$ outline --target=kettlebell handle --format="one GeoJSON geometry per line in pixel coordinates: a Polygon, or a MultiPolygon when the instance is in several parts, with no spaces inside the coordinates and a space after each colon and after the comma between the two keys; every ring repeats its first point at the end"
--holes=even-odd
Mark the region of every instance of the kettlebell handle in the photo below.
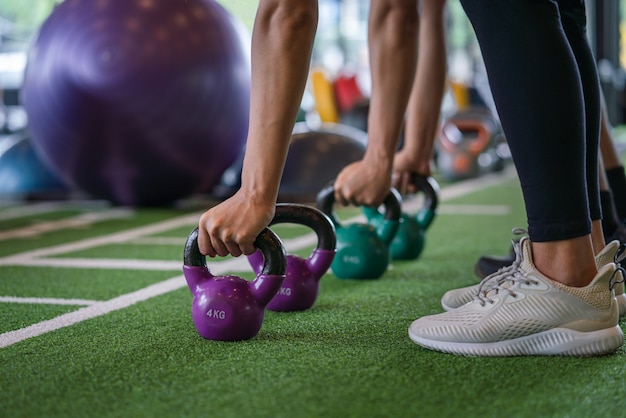
{"type": "MultiPolygon", "coordinates": [[[[260,249],[264,257],[264,264],[261,274],[266,275],[285,275],[286,267],[286,253],[281,241],[275,233],[268,228],[264,228],[255,240],[254,244],[256,248],[260,249]]],[[[184,249],[184,266],[191,266],[206,267],[206,257],[200,252],[197,241],[199,229],[197,226],[190,234],[187,239],[184,249]]]]}
{"type": "Polygon", "coordinates": [[[327,214],[333,223],[333,224],[337,226],[339,222],[334,215],[333,207],[334,203],[334,189],[333,182],[330,182],[327,186],[322,189],[317,195],[316,200],[316,204],[317,208],[325,214],[327,214]]]}
{"type": "Polygon", "coordinates": [[[435,179],[431,176],[420,175],[416,173],[412,173],[411,178],[411,182],[416,185],[418,189],[424,193],[424,201],[423,208],[434,212],[438,206],[438,202],[439,186],[435,179]]]}
{"type": "Polygon", "coordinates": [[[333,224],[329,217],[316,208],[307,205],[290,203],[277,203],[275,211],[275,215],[270,225],[281,223],[294,223],[303,225],[308,227],[316,233],[318,240],[317,249],[326,250],[335,250],[336,246],[336,238],[335,229],[333,224]]]}
{"type": "MultiPolygon", "coordinates": [[[[389,220],[396,221],[400,219],[402,215],[402,198],[399,192],[395,188],[391,188],[384,201],[382,202],[385,209],[383,216],[385,220],[389,220]]],[[[333,206],[335,202],[334,195],[334,185],[331,184],[320,191],[317,196],[316,203],[317,206],[324,214],[328,214],[332,221],[337,225],[339,223],[333,214],[333,206]]]]}
{"type": "Polygon", "coordinates": [[[397,189],[391,188],[383,203],[385,211],[383,216],[385,220],[399,220],[402,215],[402,199],[401,195],[397,189]]]}

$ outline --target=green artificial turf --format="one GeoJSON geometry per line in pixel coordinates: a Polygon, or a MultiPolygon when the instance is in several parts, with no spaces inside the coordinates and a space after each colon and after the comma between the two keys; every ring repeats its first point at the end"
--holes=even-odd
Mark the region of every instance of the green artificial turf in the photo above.
{"type": "MultiPolygon", "coordinates": [[[[621,393],[626,367],[626,349],[620,348],[615,355],[594,358],[527,357],[521,358],[480,358],[452,356],[426,350],[410,342],[407,327],[416,317],[441,312],[440,297],[448,289],[478,282],[472,271],[476,258],[483,254],[507,254],[513,227],[526,225],[518,182],[511,182],[441,203],[441,211],[428,231],[425,250],[417,261],[393,263],[379,280],[344,280],[327,273],[320,281],[320,293],[313,308],[302,312],[283,313],[267,311],[260,332],[252,339],[239,342],[219,342],[202,339],[192,324],[190,312],[193,297],[186,286],[107,314],[0,348],[0,416],[12,417],[443,417],[614,417],[623,415],[626,404],[621,393]],[[454,210],[469,204],[509,206],[508,215],[465,215],[454,210]]],[[[0,266],[0,296],[92,299],[105,301],[182,274],[178,271],[144,271],[0,266]]],[[[138,211],[133,218],[103,222],[81,230],[57,231],[28,241],[30,249],[98,236],[185,215],[179,211],[138,211]]],[[[55,256],[134,258],[171,260],[183,251],[175,241],[171,245],[131,243],[112,245],[55,256]]],[[[81,308],[77,306],[39,305],[0,303],[2,333],[81,308]]],[[[0,255],[24,252],[24,241],[0,241],[0,255]]],[[[152,236],[178,238],[182,244],[191,228],[179,227],[152,236]]],[[[285,240],[310,231],[285,225],[275,230],[285,240]]],[[[359,213],[352,210],[340,213],[345,220],[359,213]]],[[[232,272],[251,279],[250,272],[232,272]]],[[[5,222],[2,229],[18,227],[5,222]]]]}
{"type": "Polygon", "coordinates": [[[97,269],[10,266],[0,267],[0,288],[3,295],[26,297],[57,298],[97,300],[106,300],[138,290],[151,284],[159,282],[175,275],[182,274],[182,260],[181,263],[181,271],[156,271],[97,269]]]}
{"type": "MultiPolygon", "coordinates": [[[[109,234],[168,220],[174,217],[189,215],[189,212],[164,209],[142,209],[140,216],[133,216],[133,212],[129,210],[130,216],[93,223],[90,227],[78,226],[68,226],[52,233],[48,233],[22,238],[13,238],[9,241],[0,240],[0,257],[31,250],[35,248],[40,248],[72,242],[105,234],[109,234]]],[[[62,219],[52,213],[28,217],[26,222],[21,218],[0,221],[0,231],[7,231],[39,224],[62,219]]],[[[191,224],[185,235],[191,231],[191,224]]],[[[76,213],[68,212],[74,216],[76,213]]],[[[80,213],[87,213],[87,210],[80,213]]]]}

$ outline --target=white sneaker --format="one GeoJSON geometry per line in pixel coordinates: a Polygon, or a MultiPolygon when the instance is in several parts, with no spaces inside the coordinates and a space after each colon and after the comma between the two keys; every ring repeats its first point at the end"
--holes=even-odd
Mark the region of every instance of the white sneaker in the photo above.
{"type": "Polygon", "coordinates": [[[479,356],[555,355],[591,356],[612,353],[624,343],[624,336],[618,324],[618,306],[612,290],[617,265],[610,262],[603,266],[589,285],[582,288],[570,287],[547,278],[536,269],[533,263],[530,240],[526,236],[519,242],[519,263],[491,285],[489,292],[479,294],[471,302],[451,311],[418,319],[411,324],[408,332],[411,339],[416,343],[427,348],[448,353],[479,356]]]}
{"type": "MultiPolygon", "coordinates": [[[[520,257],[519,242],[513,241],[513,248],[516,256],[515,260],[511,266],[504,267],[492,274],[486,277],[478,284],[448,291],[442,296],[441,303],[444,310],[449,311],[457,308],[471,301],[479,294],[485,294],[505,276],[519,265],[520,257]]],[[[606,247],[595,257],[596,265],[598,270],[608,263],[615,262],[620,250],[621,244],[617,239],[604,246],[606,247]]],[[[624,291],[624,282],[621,269],[616,275],[614,282],[614,292],[618,304],[620,317],[626,316],[626,295],[624,291]]]]}

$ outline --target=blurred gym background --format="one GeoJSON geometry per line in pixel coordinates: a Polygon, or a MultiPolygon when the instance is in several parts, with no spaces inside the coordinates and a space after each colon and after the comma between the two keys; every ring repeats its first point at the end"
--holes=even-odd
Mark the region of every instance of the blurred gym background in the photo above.
{"type": "MultiPolygon", "coordinates": [[[[193,0],[182,2],[147,0],[0,0],[0,201],[81,198],[105,199],[119,206],[163,206],[200,195],[222,200],[236,189],[247,127],[249,83],[249,40],[258,1],[244,0],[193,0]]],[[[309,201],[344,165],[360,157],[367,141],[365,121],[370,87],[366,33],[369,2],[361,0],[320,0],[320,16],[309,81],[302,103],[281,187],[281,199],[309,201]]],[[[441,127],[436,139],[435,176],[442,181],[455,181],[502,169],[509,161],[508,149],[492,103],[478,45],[458,0],[447,0],[448,89],[442,106],[441,127]],[[469,152],[471,142],[480,145],[478,152],[469,152]]],[[[626,123],[626,0],[588,0],[589,37],[596,57],[611,124],[617,126],[626,123]]]]}

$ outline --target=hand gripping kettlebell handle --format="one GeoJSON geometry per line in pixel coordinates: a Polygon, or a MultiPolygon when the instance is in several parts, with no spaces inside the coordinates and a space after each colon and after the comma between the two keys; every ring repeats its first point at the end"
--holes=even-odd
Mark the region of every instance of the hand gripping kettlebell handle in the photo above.
{"type": "MultiPolygon", "coordinates": [[[[383,216],[385,220],[391,220],[396,221],[400,219],[402,214],[402,198],[399,192],[395,188],[391,188],[383,202],[385,209],[383,216]]],[[[316,206],[325,214],[329,216],[335,226],[338,226],[339,222],[334,215],[333,210],[333,206],[335,202],[334,195],[334,187],[332,183],[321,190],[318,194],[316,200],[316,206]]]]}
{"type": "MultiPolygon", "coordinates": [[[[402,198],[400,194],[396,189],[392,187],[386,196],[383,202],[384,210],[383,217],[383,221],[380,226],[376,231],[379,237],[386,245],[390,245],[398,229],[402,215],[402,198]]],[[[323,189],[318,193],[316,203],[318,208],[331,219],[336,228],[342,227],[334,213],[333,208],[335,202],[333,185],[329,185],[323,189]]]]}
{"type": "MultiPolygon", "coordinates": [[[[286,253],[281,241],[269,228],[264,228],[255,240],[254,244],[256,248],[260,249],[264,257],[264,265],[261,274],[268,275],[284,275],[286,270],[286,253]]],[[[197,241],[199,228],[197,226],[188,236],[184,249],[184,266],[206,267],[206,257],[200,252],[197,241]]]]}

